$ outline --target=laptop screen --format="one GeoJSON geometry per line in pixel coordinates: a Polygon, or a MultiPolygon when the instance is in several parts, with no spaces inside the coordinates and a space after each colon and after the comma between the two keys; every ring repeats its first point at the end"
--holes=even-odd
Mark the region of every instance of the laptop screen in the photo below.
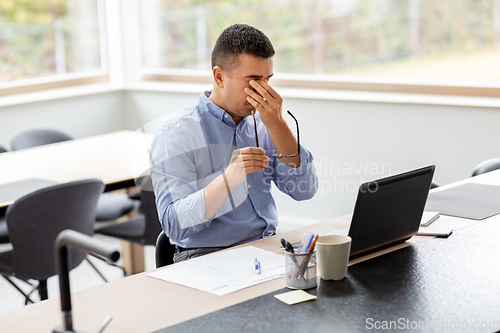
{"type": "Polygon", "coordinates": [[[352,238],[351,251],[351,258],[356,257],[405,241],[417,233],[426,202],[435,168],[435,165],[426,167],[362,184],[359,189],[358,195],[348,235],[352,238]]]}

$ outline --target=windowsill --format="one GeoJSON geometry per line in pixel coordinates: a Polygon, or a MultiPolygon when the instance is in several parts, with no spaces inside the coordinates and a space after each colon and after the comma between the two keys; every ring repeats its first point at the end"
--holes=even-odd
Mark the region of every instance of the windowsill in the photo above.
{"type": "Polygon", "coordinates": [[[204,91],[212,89],[213,83],[196,83],[174,82],[140,82],[142,83],[131,84],[126,86],[124,90],[131,91],[169,92],[176,93],[193,93],[200,94],[204,91]]]}
{"type": "MultiPolygon", "coordinates": [[[[275,86],[275,88],[283,98],[297,99],[324,100],[355,102],[382,103],[396,104],[423,105],[462,106],[469,107],[500,108],[500,98],[488,97],[462,96],[406,93],[378,92],[355,91],[347,90],[316,89],[296,88],[292,88],[275,86]]],[[[168,92],[183,93],[192,93],[201,94],[204,90],[212,89],[212,84],[189,83],[173,82],[144,82],[138,84],[127,86],[125,90],[134,91],[168,92]]]]}
{"type": "Polygon", "coordinates": [[[99,83],[95,84],[90,84],[74,86],[63,88],[45,90],[33,92],[4,96],[0,97],[0,107],[12,106],[40,102],[62,99],[90,95],[119,91],[123,91],[122,87],[113,86],[109,83],[99,83]]]}
{"type": "Polygon", "coordinates": [[[427,94],[398,93],[376,92],[353,91],[337,90],[307,89],[289,88],[280,88],[283,97],[294,98],[324,100],[346,101],[357,102],[383,103],[417,105],[432,105],[477,107],[496,108],[500,108],[500,98],[484,97],[462,96],[439,95],[427,94]]]}
{"type": "MultiPolygon", "coordinates": [[[[276,90],[285,98],[292,99],[323,100],[354,102],[381,103],[415,105],[430,105],[500,108],[500,98],[488,97],[461,96],[405,93],[377,92],[323,89],[290,88],[275,86],[276,90]]],[[[212,88],[212,83],[154,82],[143,82],[124,87],[116,86],[106,83],[91,84],[12,95],[0,97],[0,107],[19,105],[82,96],[121,91],[133,91],[199,94],[212,88]]]]}

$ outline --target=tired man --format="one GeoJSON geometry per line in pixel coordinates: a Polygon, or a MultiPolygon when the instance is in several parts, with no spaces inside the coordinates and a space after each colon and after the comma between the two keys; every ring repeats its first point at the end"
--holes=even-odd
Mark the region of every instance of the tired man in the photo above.
{"type": "Polygon", "coordinates": [[[275,51],[269,39],[259,29],[243,24],[236,24],[225,29],[216,41],[212,54],[213,90],[203,92],[195,104],[173,114],[155,134],[151,148],[150,165],[159,218],[165,233],[176,247],[175,262],[181,261],[232,246],[274,235],[278,222],[276,206],[271,193],[271,182],[275,183],[279,190],[297,200],[305,200],[313,197],[317,189],[317,179],[311,153],[298,144],[296,137],[285,121],[285,117],[291,117],[282,111],[282,97],[268,84],[273,72],[273,58],[275,51]]]}

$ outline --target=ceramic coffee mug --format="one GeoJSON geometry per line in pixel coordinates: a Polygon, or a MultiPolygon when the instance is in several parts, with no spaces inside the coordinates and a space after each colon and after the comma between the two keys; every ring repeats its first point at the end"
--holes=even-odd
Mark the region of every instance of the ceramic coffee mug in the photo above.
{"type": "Polygon", "coordinates": [[[317,264],[320,277],[325,280],[341,280],[346,277],[351,245],[351,237],[342,235],[327,235],[318,237],[315,247],[316,247],[317,257],[317,264]]]}

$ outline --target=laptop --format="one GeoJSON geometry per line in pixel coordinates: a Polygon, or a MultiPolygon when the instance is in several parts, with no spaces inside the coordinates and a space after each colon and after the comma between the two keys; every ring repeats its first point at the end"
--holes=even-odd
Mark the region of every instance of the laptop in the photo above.
{"type": "Polygon", "coordinates": [[[348,235],[352,238],[350,258],[354,258],[386,248],[405,241],[415,235],[418,231],[435,169],[434,165],[418,169],[381,179],[365,183],[360,186],[351,222],[350,227],[335,231],[329,234],[341,234],[348,235]]]}

